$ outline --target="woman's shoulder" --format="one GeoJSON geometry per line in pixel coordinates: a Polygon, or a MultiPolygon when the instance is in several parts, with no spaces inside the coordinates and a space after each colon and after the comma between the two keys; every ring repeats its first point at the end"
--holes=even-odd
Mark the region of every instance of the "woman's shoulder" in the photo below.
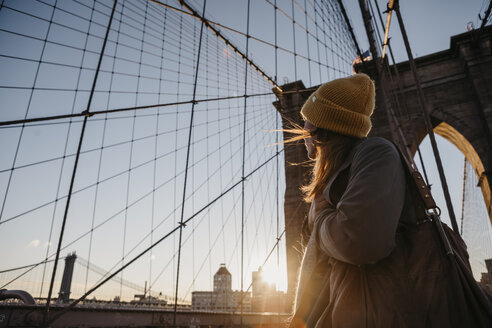
{"type": "Polygon", "coordinates": [[[395,144],[392,142],[387,139],[380,137],[366,137],[368,138],[364,138],[358,146],[358,148],[383,148],[393,149],[396,153],[397,151],[395,144]]]}
{"type": "Polygon", "coordinates": [[[352,159],[352,165],[356,166],[359,164],[366,165],[370,163],[382,163],[386,162],[391,163],[398,163],[401,161],[400,157],[399,152],[394,144],[390,141],[384,138],[378,137],[370,137],[363,140],[355,147],[352,159]]]}
{"type": "Polygon", "coordinates": [[[390,141],[384,138],[380,137],[372,137],[363,139],[356,147],[355,150],[355,155],[362,153],[378,153],[381,155],[383,154],[399,156],[399,152],[394,144],[390,141]]]}

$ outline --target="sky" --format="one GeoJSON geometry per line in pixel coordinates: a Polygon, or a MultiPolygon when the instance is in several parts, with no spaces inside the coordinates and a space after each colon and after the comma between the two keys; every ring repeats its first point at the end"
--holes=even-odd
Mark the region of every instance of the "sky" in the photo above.
{"type": "MultiPolygon", "coordinates": [[[[418,57],[444,50],[449,49],[451,36],[466,32],[467,23],[472,22],[476,29],[481,25],[478,16],[479,12],[483,14],[487,7],[489,1],[477,0],[466,1],[454,0],[435,0],[431,1],[419,0],[413,1],[400,1],[400,8],[414,57],[418,57]]],[[[353,24],[358,41],[359,40],[361,48],[368,49],[368,43],[363,26],[358,1],[343,1],[346,7],[350,18],[353,24]]],[[[396,17],[397,16],[393,16],[390,31],[391,41],[395,54],[395,58],[397,62],[406,61],[407,57],[396,17]]],[[[387,1],[377,1],[381,10],[385,10],[387,1]]],[[[384,14],[383,21],[386,22],[384,14]]]]}
{"type": "MultiPolygon", "coordinates": [[[[93,270],[77,270],[74,279],[74,295],[78,295],[102,276],[96,272],[114,269],[167,233],[180,221],[191,110],[195,113],[191,141],[186,197],[182,216],[187,219],[218,197],[218,201],[196,216],[183,231],[183,251],[179,297],[189,299],[191,290],[211,290],[212,276],[223,262],[233,274],[233,289],[240,289],[242,195],[240,183],[221,198],[220,194],[252,172],[244,184],[245,253],[244,290],[249,285],[251,272],[263,264],[283,227],[283,155],[273,160],[279,118],[272,105],[271,84],[220,40],[205,28],[195,99],[238,97],[245,93],[244,79],[246,68],[248,77],[246,92],[258,96],[197,103],[194,107],[191,103],[89,117],[75,182],[62,255],[72,251],[94,264],[93,270]],[[243,122],[245,107],[247,111],[245,126],[243,122]]],[[[0,121],[81,112],[87,104],[112,1],[98,1],[94,7],[77,1],[58,2],[58,9],[53,10],[54,1],[7,1],[0,11],[0,43],[8,46],[0,48],[0,121]]],[[[18,126],[0,129],[0,146],[6,153],[0,159],[0,198],[3,202],[0,223],[0,247],[13,249],[12,254],[3,253],[1,270],[37,262],[53,252],[57,242],[72,170],[82,124],[82,118],[57,120],[57,124],[18,126]]],[[[90,111],[189,101],[192,97],[201,22],[188,16],[139,0],[118,5],[90,111]]],[[[251,0],[249,34],[271,44],[250,40],[247,54],[265,73],[280,84],[300,80],[310,86],[350,74],[355,53],[339,27],[340,17],[326,14],[326,30],[321,48],[313,42],[315,28],[307,40],[305,31],[278,12],[277,39],[279,49],[276,61],[272,45],[275,41],[273,7],[266,0],[251,0]],[[289,52],[294,50],[302,56],[295,58],[289,52]],[[313,64],[302,58],[310,55],[313,64]]],[[[405,1],[400,5],[415,58],[449,48],[450,36],[464,32],[469,20],[478,26],[477,14],[485,9],[486,3],[478,1],[405,1]]],[[[142,286],[145,281],[152,281],[152,290],[168,295],[174,294],[177,259],[178,233],[174,233],[123,274],[123,279],[142,286]]],[[[204,17],[243,33],[247,31],[247,2],[242,0],[208,0],[204,17]]],[[[437,137],[454,204],[462,204],[463,157],[452,144],[437,137]]],[[[285,243],[281,240],[277,265],[276,250],[268,260],[265,269],[275,279],[279,289],[285,290],[285,243]]],[[[426,138],[422,144],[423,155],[437,201],[443,209],[444,221],[447,215],[429,142],[426,138]]],[[[31,291],[34,296],[45,295],[46,289],[39,291],[40,280],[49,280],[51,266],[39,267],[28,274],[21,288],[31,291]]],[[[361,48],[368,49],[357,1],[344,2],[361,48]]],[[[119,282],[112,282],[94,294],[108,299],[120,294],[129,300],[135,291],[127,288],[121,293],[119,282]]],[[[303,1],[297,0],[295,7],[291,1],[277,1],[281,9],[304,25],[303,1]]],[[[394,19],[390,34],[397,62],[407,60],[394,19]]],[[[246,37],[219,26],[221,32],[246,54],[246,37]]],[[[197,11],[202,12],[203,1],[189,1],[197,11]]],[[[0,273],[0,284],[13,277],[10,273],[0,273]]],[[[164,1],[177,8],[178,1],[164,1]]],[[[62,264],[56,277],[61,278],[62,264]]]]}

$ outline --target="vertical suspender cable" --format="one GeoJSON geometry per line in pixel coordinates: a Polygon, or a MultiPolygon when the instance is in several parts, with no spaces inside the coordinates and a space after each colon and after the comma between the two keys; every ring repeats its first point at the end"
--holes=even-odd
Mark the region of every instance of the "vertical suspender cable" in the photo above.
{"type": "MultiPolygon", "coordinates": [[[[158,108],[157,110],[155,134],[154,152],[153,173],[153,184],[152,205],[151,218],[150,241],[150,245],[153,245],[154,231],[155,209],[155,196],[157,173],[157,159],[159,139],[159,130],[160,116],[161,112],[158,108]]],[[[158,99],[161,103],[161,91],[163,76],[163,71],[162,67],[164,60],[164,49],[166,37],[166,29],[168,8],[164,9],[162,39],[161,54],[160,58],[161,60],[160,64],[161,66],[159,76],[159,85],[158,87],[159,93],[158,99]]],[[[153,286],[152,282],[153,256],[153,249],[151,249],[149,256],[149,285],[148,292],[149,298],[151,295],[151,289],[153,286]]]]}
{"type": "MultiPolygon", "coordinates": [[[[173,322],[173,327],[176,327],[177,303],[178,299],[179,283],[180,265],[182,242],[182,231],[184,224],[184,214],[186,195],[186,191],[188,174],[190,153],[191,143],[193,128],[194,110],[196,97],[196,93],[199,70],[200,57],[202,42],[202,38],[204,25],[204,21],[202,20],[200,32],[199,43],[196,64],[194,82],[193,94],[192,99],[193,99],[190,117],[189,132],[188,137],[187,152],[186,159],[184,180],[180,222],[179,230],[178,253],[178,257],[177,261],[175,293],[174,303],[173,322]]],[[[205,16],[206,0],[204,2],[202,15],[205,16]]]]}
{"type": "MultiPolygon", "coordinates": [[[[242,187],[241,224],[241,286],[240,321],[240,326],[243,327],[243,317],[244,281],[244,233],[245,211],[245,176],[246,136],[246,123],[247,89],[248,63],[245,63],[244,93],[245,95],[244,99],[243,120],[243,129],[242,162],[242,179],[241,183],[242,187]]],[[[250,12],[250,0],[248,0],[247,7],[247,19],[246,42],[246,56],[248,56],[249,46],[249,34],[250,12]]]]}
{"type": "MultiPolygon", "coordinates": [[[[128,209],[130,193],[131,178],[132,174],[131,170],[135,137],[136,115],[136,111],[134,111],[132,121],[132,129],[130,145],[129,160],[127,179],[126,199],[125,204],[124,225],[123,229],[122,252],[121,265],[124,266],[125,256],[126,240],[128,220],[128,209]]],[[[145,32],[146,24],[147,20],[145,18],[143,22],[142,32],[142,36],[140,52],[139,65],[138,75],[135,95],[135,99],[134,106],[138,106],[138,93],[140,85],[140,76],[142,69],[142,61],[145,32]]],[[[120,300],[122,299],[123,283],[123,271],[121,271],[120,294],[120,300]]],[[[149,2],[145,2],[146,6],[144,15],[147,16],[147,13],[149,2]]],[[[122,15],[123,18],[124,3],[123,2],[122,15]]]]}
{"type": "Polygon", "coordinates": [[[277,0],[275,0],[274,3],[274,38],[275,46],[274,50],[275,58],[274,56],[275,66],[275,83],[278,83],[278,57],[277,30],[277,0]]]}
{"type": "Polygon", "coordinates": [[[304,6],[305,22],[306,34],[307,50],[308,60],[309,80],[309,84],[310,88],[312,86],[311,69],[311,59],[310,55],[309,38],[308,21],[307,8],[306,4],[306,0],[304,0],[304,6]]]}
{"type": "MultiPolygon", "coordinates": [[[[60,173],[58,178],[56,195],[56,199],[60,199],[60,195],[62,187],[63,175],[68,147],[69,145],[69,137],[71,132],[72,126],[72,119],[70,119],[68,125],[67,131],[65,137],[65,141],[63,155],[60,166],[60,173]]],[[[53,234],[53,230],[56,216],[58,209],[59,202],[55,200],[51,217],[51,221],[50,225],[49,234],[46,247],[45,258],[47,259],[51,250],[50,247],[53,234]]],[[[90,32],[89,34],[90,27],[93,23],[94,11],[94,5],[91,10],[91,14],[89,20],[89,26],[86,34],[83,48],[87,50],[87,46],[89,39],[90,32]]],[[[46,266],[47,262],[45,262],[43,266],[43,271],[41,280],[41,284],[39,296],[41,298],[43,293],[46,271],[46,266]]],[[[78,90],[80,86],[82,70],[78,70],[78,74],[76,88],[78,90]]],[[[84,63],[86,56],[86,51],[83,51],[80,61],[80,66],[84,63]]],[[[74,97],[72,102],[72,106],[71,113],[74,113],[76,105],[76,97],[74,97]]],[[[96,189],[96,195],[97,193],[97,187],[96,189]]],[[[94,207],[95,210],[95,204],[94,207]]]]}
{"type": "Polygon", "coordinates": [[[464,218],[465,198],[465,193],[467,173],[467,161],[465,156],[464,160],[463,171],[463,175],[462,194],[462,201],[461,216],[460,231],[460,235],[463,236],[463,226],[464,218]]]}
{"type": "MultiPolygon", "coordinates": [[[[57,5],[57,1],[55,1],[48,23],[48,26],[42,48],[40,54],[33,82],[27,104],[26,111],[24,115],[24,119],[27,119],[29,112],[35,89],[42,61],[52,26],[53,26],[53,20],[57,5]]],[[[12,164],[12,169],[10,170],[5,191],[5,195],[0,208],[0,222],[3,215],[6,203],[7,197],[9,193],[12,178],[16,164],[22,139],[24,134],[25,125],[23,122],[21,129],[19,137],[13,159],[12,164]]],[[[2,2],[0,9],[3,8],[4,3],[2,2]]]]}
{"type": "MultiPolygon", "coordinates": [[[[389,52],[391,60],[393,64],[393,68],[394,72],[397,82],[400,95],[402,99],[401,103],[406,116],[407,120],[411,122],[411,118],[406,107],[405,102],[404,96],[403,87],[400,76],[393,53],[391,45],[389,41],[389,37],[390,19],[387,19],[386,27],[384,24],[382,18],[380,9],[377,1],[374,1],[379,17],[381,25],[385,28],[385,40],[383,44],[388,47],[389,52]]],[[[430,188],[429,181],[420,148],[421,147],[417,146],[417,152],[423,173],[426,185],[430,188]]],[[[394,5],[394,1],[390,1],[388,4],[388,8],[387,10],[389,16],[393,10],[394,5]]],[[[399,99],[398,98],[395,94],[395,99],[399,99]]],[[[384,48],[383,51],[384,54],[384,48]]]]}
{"type": "MultiPolygon", "coordinates": [[[[322,28],[323,34],[325,53],[326,65],[327,77],[327,81],[331,80],[330,79],[330,66],[328,53],[328,43],[326,29],[327,29],[327,25],[325,19],[326,14],[325,14],[323,6],[325,4],[321,3],[318,5],[321,12],[320,17],[321,17],[323,24],[323,30],[322,28]]],[[[331,65],[332,70],[334,69],[333,65],[332,67],[331,65]]],[[[333,53],[332,55],[332,60],[333,58],[333,53]]],[[[316,5],[316,2],[313,4],[316,5]]]]}
{"type": "MultiPolygon", "coordinates": [[[[279,257],[280,253],[279,246],[279,192],[279,161],[278,157],[279,151],[279,137],[279,133],[276,133],[276,191],[275,195],[276,219],[276,239],[277,271],[280,272],[280,266],[279,257]]],[[[277,0],[274,0],[274,30],[275,52],[275,82],[277,82],[277,72],[278,68],[277,51],[277,0]]],[[[277,290],[278,316],[278,320],[277,322],[280,327],[280,295],[277,290]]],[[[278,114],[276,116],[276,131],[280,130],[279,129],[278,114]]],[[[319,45],[318,48],[318,63],[319,61],[319,45]]]]}
{"type": "Polygon", "coordinates": [[[294,81],[297,81],[297,56],[296,47],[295,28],[295,23],[296,25],[295,17],[294,4],[294,0],[291,0],[292,8],[292,18],[293,34],[293,38],[294,62],[294,81]]]}
{"type": "Polygon", "coordinates": [[[92,101],[98,76],[100,69],[113,19],[117,3],[117,0],[114,0],[112,11],[109,20],[104,40],[100,54],[97,67],[94,78],[86,110],[84,112],[84,118],[80,136],[76,155],[72,175],[62,223],[53,270],[47,299],[44,322],[47,322],[50,308],[51,297],[53,289],[57,266],[59,259],[62,242],[71,199],[73,187],[75,179],[81,148],[82,145],[88,118],[91,116],[90,112],[90,108],[92,101]]]}
{"type": "Polygon", "coordinates": [[[430,140],[436,163],[438,170],[443,191],[448,210],[449,217],[454,231],[459,235],[459,230],[447,183],[441,159],[435,138],[429,112],[421,86],[416,67],[412,53],[399,7],[399,1],[395,1],[395,6],[394,8],[400,28],[408,57],[410,66],[414,79],[417,93],[422,111],[423,111],[424,120],[430,140]]]}
{"type": "Polygon", "coordinates": [[[357,51],[357,53],[361,60],[363,60],[363,56],[360,49],[352,27],[344,6],[342,0],[338,0],[338,3],[343,16],[348,28],[353,41],[357,51]]]}
{"type": "Polygon", "coordinates": [[[321,61],[320,52],[320,45],[319,32],[318,34],[319,28],[317,18],[318,15],[317,10],[315,4],[313,4],[314,15],[315,25],[316,35],[317,55],[318,59],[319,77],[319,84],[321,84],[323,80],[322,79],[321,61]]]}
{"type": "MultiPolygon", "coordinates": [[[[182,52],[182,46],[183,20],[183,15],[180,15],[179,32],[179,42],[178,49],[179,47],[178,56],[177,80],[176,95],[176,101],[180,101],[181,81],[181,70],[182,62],[181,64],[182,52]]],[[[178,156],[176,154],[174,157],[174,206],[173,208],[177,209],[177,184],[176,182],[178,174],[177,171],[177,160],[178,156]]],[[[179,120],[179,113],[178,106],[176,106],[175,125],[177,128],[179,120]]],[[[173,233],[173,254],[176,254],[176,237],[173,233]]],[[[178,148],[178,138],[175,138],[174,153],[177,154],[178,148]]],[[[176,273],[175,266],[175,262],[173,257],[173,280],[176,280],[175,273],[176,273]]],[[[176,220],[176,210],[173,214],[173,219],[176,220]]],[[[172,293],[176,293],[175,289],[172,293]]]]}
{"type": "Polygon", "coordinates": [[[373,27],[371,23],[371,17],[365,0],[359,0],[359,4],[365,27],[366,32],[369,42],[370,50],[377,69],[377,73],[380,79],[380,88],[382,95],[383,101],[386,108],[386,112],[388,121],[390,128],[391,136],[394,142],[399,142],[401,147],[401,141],[398,135],[390,113],[390,106],[389,99],[386,92],[386,81],[382,67],[379,57],[379,53],[376,44],[373,27]]]}
{"type": "MultiPolygon", "coordinates": [[[[397,97],[392,92],[393,88],[390,86],[394,85],[388,62],[388,61],[381,57],[381,59],[377,58],[378,71],[380,83],[383,95],[383,100],[385,103],[387,117],[393,136],[394,141],[399,143],[402,150],[406,150],[409,160],[412,156],[406,136],[403,133],[400,122],[398,121],[398,117],[401,117],[401,113],[400,104],[397,97]],[[393,96],[394,104],[398,112],[398,116],[389,97],[393,96]]],[[[376,41],[379,41],[379,48],[383,48],[381,35],[377,26],[374,9],[370,0],[368,0],[366,9],[369,16],[375,20],[371,20],[374,33],[378,35],[376,41]]]]}
{"type": "MultiPolygon", "coordinates": [[[[85,292],[87,291],[87,287],[89,276],[89,265],[91,258],[93,235],[94,226],[97,206],[97,202],[99,189],[99,184],[97,184],[95,188],[94,196],[94,200],[91,223],[91,230],[89,239],[88,252],[88,258],[86,268],[84,291],[85,292]]],[[[102,132],[101,144],[98,163],[97,179],[95,180],[98,182],[100,181],[102,162],[103,148],[106,134],[107,120],[107,113],[105,116],[102,132]]],[[[109,90],[111,90],[112,83],[114,72],[114,68],[115,64],[113,60],[113,63],[111,73],[111,78],[109,86],[109,90]]],[[[89,40],[89,31],[88,31],[85,43],[84,48],[85,49],[89,40]]],[[[91,15],[91,24],[95,9],[95,3],[92,8],[91,15]]],[[[48,244],[47,251],[45,257],[47,260],[48,256],[49,245],[48,244]]],[[[85,57],[85,51],[81,61],[81,65],[84,61],[85,57]]],[[[108,94],[107,107],[109,107],[109,102],[110,98],[108,94]]],[[[51,242],[51,235],[48,241],[51,242]]],[[[74,100],[73,106],[75,106],[75,98],[74,100]]],[[[69,135],[67,132],[67,139],[69,135]]],[[[68,143],[64,146],[67,147],[68,143]]],[[[80,80],[80,74],[79,77],[80,80]]]]}
{"type": "MultiPolygon", "coordinates": [[[[379,78],[379,88],[381,91],[385,109],[385,111],[390,129],[392,139],[402,151],[406,151],[408,160],[413,163],[411,154],[406,138],[400,125],[398,124],[396,116],[391,103],[389,100],[389,96],[387,90],[389,89],[385,72],[383,69],[383,64],[388,63],[379,57],[379,54],[376,47],[376,42],[372,22],[371,14],[369,8],[364,0],[359,0],[359,4],[363,18],[367,35],[370,45],[371,52],[373,56],[379,78]]],[[[388,72],[389,74],[389,67],[388,72]]]]}

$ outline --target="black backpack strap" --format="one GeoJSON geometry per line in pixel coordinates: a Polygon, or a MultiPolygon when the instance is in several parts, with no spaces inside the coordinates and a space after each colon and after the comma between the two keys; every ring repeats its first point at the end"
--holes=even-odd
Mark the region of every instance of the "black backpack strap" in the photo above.
{"type": "Polygon", "coordinates": [[[430,210],[438,208],[428,186],[426,184],[420,173],[414,164],[409,161],[403,154],[402,152],[396,144],[394,144],[399,153],[402,162],[406,168],[406,173],[410,178],[410,182],[417,192],[419,196],[420,201],[423,203],[426,210],[430,210]]]}
{"type": "Polygon", "coordinates": [[[420,173],[414,164],[409,161],[403,154],[399,147],[395,144],[394,144],[400,155],[401,160],[405,169],[408,178],[409,176],[409,181],[408,181],[416,209],[417,215],[420,219],[423,212],[419,209],[424,208],[424,213],[427,220],[423,221],[433,220],[443,245],[448,255],[454,255],[453,249],[445,232],[440,219],[440,208],[437,206],[428,186],[426,184],[420,173]]]}

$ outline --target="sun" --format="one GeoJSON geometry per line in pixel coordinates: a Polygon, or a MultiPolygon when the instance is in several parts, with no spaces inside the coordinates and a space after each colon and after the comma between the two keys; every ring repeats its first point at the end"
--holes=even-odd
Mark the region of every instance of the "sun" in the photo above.
{"type": "Polygon", "coordinates": [[[279,270],[275,267],[271,267],[265,266],[261,271],[261,279],[265,282],[271,285],[275,286],[276,290],[281,290],[285,291],[287,288],[287,280],[286,273],[281,270],[279,270]]]}

